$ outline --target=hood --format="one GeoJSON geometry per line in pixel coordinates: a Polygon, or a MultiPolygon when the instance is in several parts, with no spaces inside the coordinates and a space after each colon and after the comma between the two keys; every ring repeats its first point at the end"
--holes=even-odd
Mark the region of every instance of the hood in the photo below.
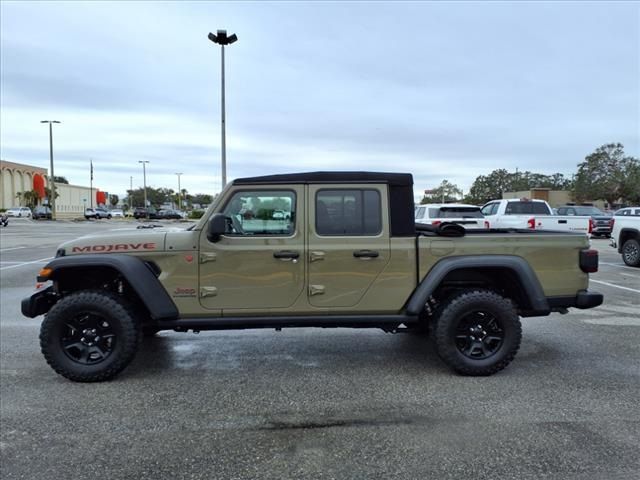
{"type": "Polygon", "coordinates": [[[172,228],[126,228],[87,235],[64,243],[59,246],[59,249],[64,249],[64,255],[73,255],[91,253],[129,253],[159,251],[164,251],[167,233],[177,231],[183,231],[186,229],[172,228]]]}

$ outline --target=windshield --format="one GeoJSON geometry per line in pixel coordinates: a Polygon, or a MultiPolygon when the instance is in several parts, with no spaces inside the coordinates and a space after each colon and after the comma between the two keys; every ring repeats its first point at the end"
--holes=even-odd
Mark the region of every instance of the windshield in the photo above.
{"type": "Polygon", "coordinates": [[[574,207],[576,211],[576,215],[583,216],[602,215],[600,216],[607,215],[596,207],[574,207]]]}
{"type": "Polygon", "coordinates": [[[479,207],[441,207],[437,213],[437,218],[483,218],[482,214],[479,207]]]}

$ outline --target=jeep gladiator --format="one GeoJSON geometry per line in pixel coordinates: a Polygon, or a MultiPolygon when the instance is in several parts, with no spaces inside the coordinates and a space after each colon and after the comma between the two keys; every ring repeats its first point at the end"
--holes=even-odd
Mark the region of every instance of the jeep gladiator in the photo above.
{"type": "Polygon", "coordinates": [[[429,334],[441,359],[459,374],[487,376],[503,369],[514,359],[521,341],[520,317],[543,316],[573,308],[590,308],[602,304],[602,295],[588,290],[589,272],[597,271],[598,255],[584,234],[510,229],[466,230],[458,225],[444,223],[435,227],[415,225],[413,182],[411,174],[362,172],[313,172],[237,179],[227,185],[197,224],[185,229],[140,227],[87,236],[60,245],[54,258],[39,273],[36,293],[22,301],[22,314],[32,318],[45,313],[40,335],[41,349],[47,362],[58,373],[74,381],[100,381],[114,377],[132,361],[142,337],[164,330],[188,331],[259,328],[312,327],[379,328],[387,332],[429,334]]]}

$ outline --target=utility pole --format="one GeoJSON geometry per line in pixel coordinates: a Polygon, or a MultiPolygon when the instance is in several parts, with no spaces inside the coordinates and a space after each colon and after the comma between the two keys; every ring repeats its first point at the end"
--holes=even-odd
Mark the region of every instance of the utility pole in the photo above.
{"type": "Polygon", "coordinates": [[[182,210],[182,198],[181,189],[180,178],[183,173],[181,172],[179,173],[174,173],[177,175],[178,179],[178,201],[179,205],[178,209],[181,210],[182,210]]]}
{"type": "Polygon", "coordinates": [[[149,211],[147,203],[147,198],[146,177],[146,164],[151,162],[147,161],[138,161],[139,164],[140,162],[143,166],[143,176],[144,196],[144,200],[145,216],[148,220],[149,216],[149,211]]]}
{"type": "Polygon", "coordinates": [[[217,34],[209,33],[208,36],[209,40],[217,44],[221,45],[221,139],[222,183],[222,189],[226,184],[226,131],[225,108],[225,46],[233,43],[237,41],[237,35],[235,34],[228,36],[226,30],[217,30],[217,34]]]}
{"type": "Polygon", "coordinates": [[[129,202],[129,206],[133,211],[133,176],[130,176],[130,187],[129,202]]]}
{"type": "Polygon", "coordinates": [[[92,159],[90,159],[90,207],[93,208],[93,189],[92,185],[93,179],[93,168],[92,159]]]}
{"type": "Polygon", "coordinates": [[[52,215],[52,219],[56,221],[55,199],[56,193],[54,177],[53,145],[52,136],[52,124],[59,124],[62,122],[55,120],[51,121],[49,120],[45,120],[40,123],[49,123],[50,151],[50,176],[49,180],[50,186],[50,193],[49,204],[51,209],[52,215]]]}

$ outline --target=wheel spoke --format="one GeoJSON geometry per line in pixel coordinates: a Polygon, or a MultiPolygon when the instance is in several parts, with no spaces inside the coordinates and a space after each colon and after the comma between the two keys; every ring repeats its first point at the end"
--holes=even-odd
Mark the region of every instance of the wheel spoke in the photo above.
{"type": "Polygon", "coordinates": [[[99,359],[104,359],[106,356],[105,352],[99,347],[97,345],[95,346],[94,346],[89,349],[89,353],[90,355],[94,353],[96,353],[100,355],[99,359]]]}
{"type": "Polygon", "coordinates": [[[65,350],[76,349],[81,350],[86,347],[85,346],[82,342],[75,342],[68,345],[64,345],[63,347],[65,350]]]}
{"type": "Polygon", "coordinates": [[[87,363],[89,358],[90,353],[90,349],[87,347],[85,345],[83,349],[82,349],[80,357],[78,359],[79,362],[83,363],[87,363]]]}

